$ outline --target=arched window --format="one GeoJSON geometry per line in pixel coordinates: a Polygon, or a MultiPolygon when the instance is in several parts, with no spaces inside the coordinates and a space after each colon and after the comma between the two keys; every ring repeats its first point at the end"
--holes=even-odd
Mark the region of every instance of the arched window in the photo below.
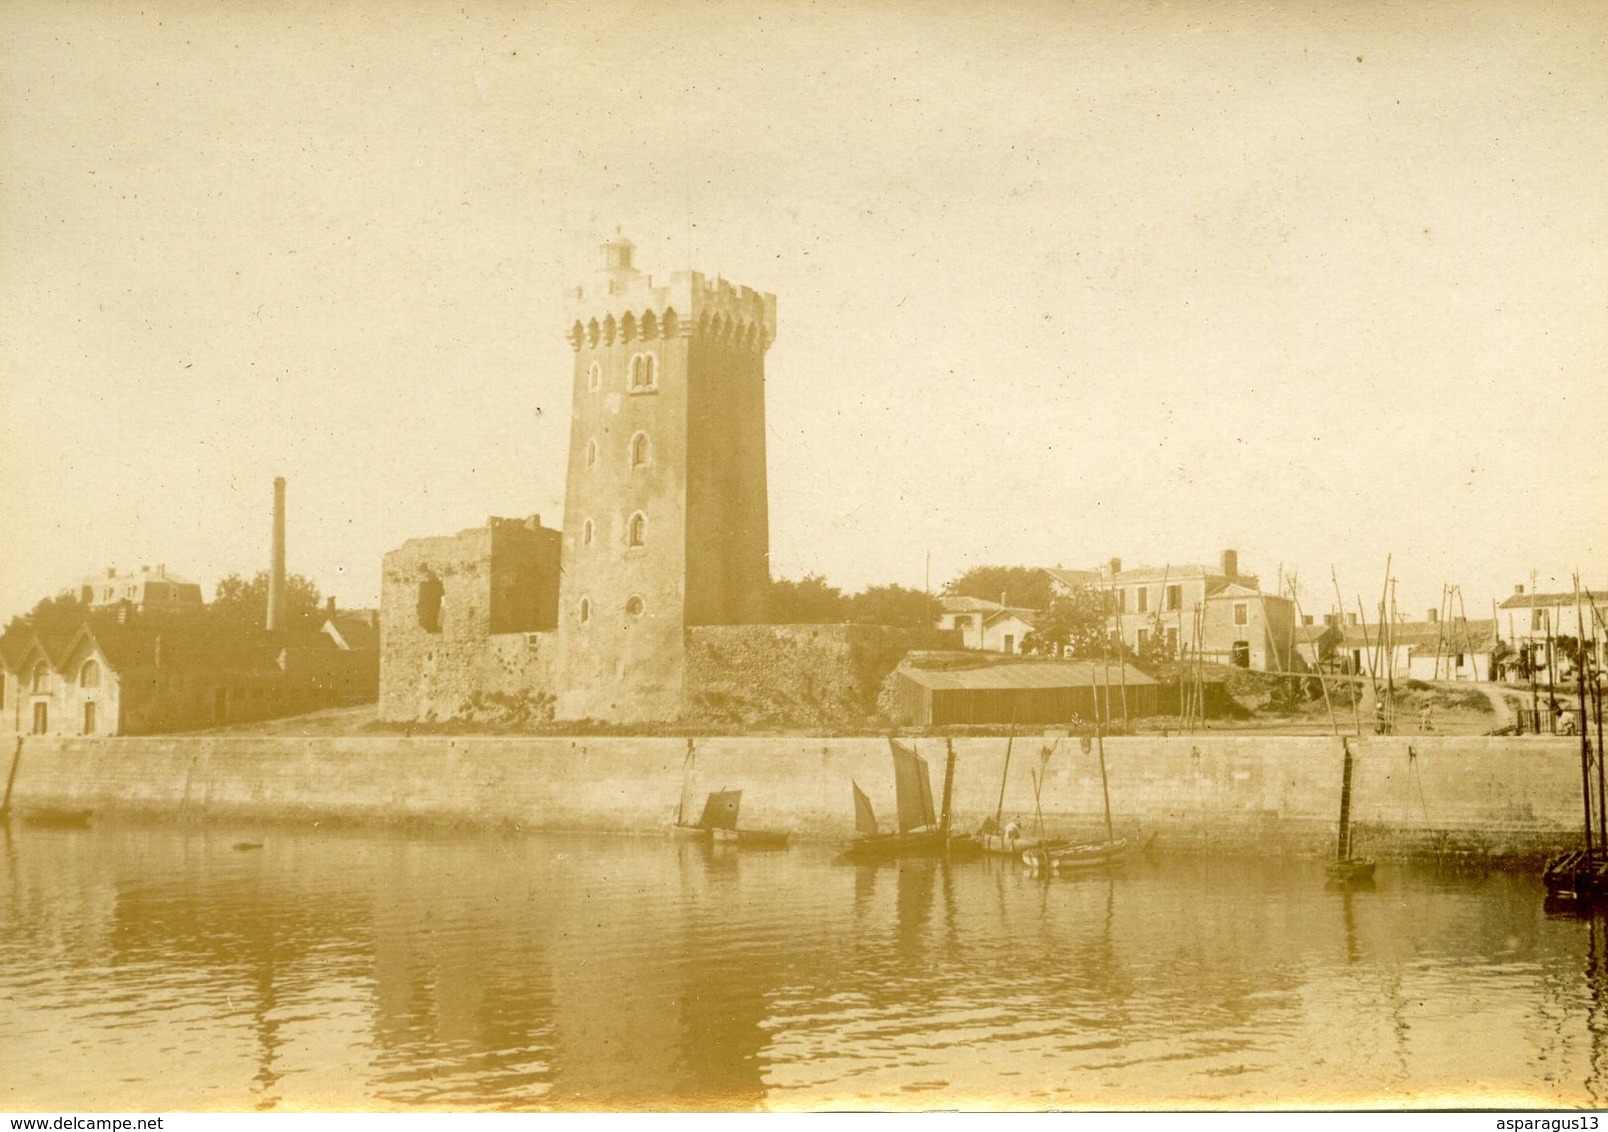
{"type": "Polygon", "coordinates": [[[632,392],[641,392],[650,391],[656,388],[656,356],[651,353],[633,354],[630,367],[630,387],[632,392]]]}
{"type": "Polygon", "coordinates": [[[49,669],[44,661],[38,661],[32,672],[31,684],[32,692],[37,694],[47,692],[48,688],[49,669]]]}
{"type": "Polygon", "coordinates": [[[632,547],[640,547],[645,546],[646,532],[646,516],[641,512],[636,512],[631,516],[628,526],[628,545],[632,547]]]}
{"type": "Polygon", "coordinates": [[[602,369],[599,362],[593,361],[590,365],[588,372],[588,388],[592,391],[597,391],[601,388],[602,382],[602,369]]]}
{"type": "Polygon", "coordinates": [[[596,465],[598,452],[598,447],[595,440],[589,440],[587,444],[585,462],[587,468],[591,468],[596,465]]]}
{"type": "Polygon", "coordinates": [[[581,624],[588,624],[591,618],[591,604],[589,598],[583,597],[580,602],[578,616],[581,624]]]}
{"type": "Polygon", "coordinates": [[[652,460],[652,448],[646,433],[638,432],[632,438],[630,445],[630,462],[632,467],[643,467],[649,465],[652,460]]]}
{"type": "Polygon", "coordinates": [[[627,614],[633,617],[639,617],[645,612],[645,603],[642,597],[638,595],[632,595],[627,601],[625,607],[627,614]]]}
{"type": "Polygon", "coordinates": [[[98,688],[101,683],[101,667],[95,659],[86,660],[80,670],[79,677],[79,683],[82,688],[98,688]]]}
{"type": "Polygon", "coordinates": [[[582,529],[582,540],[583,546],[588,546],[592,543],[594,535],[594,525],[592,520],[588,519],[584,521],[582,529]]]}

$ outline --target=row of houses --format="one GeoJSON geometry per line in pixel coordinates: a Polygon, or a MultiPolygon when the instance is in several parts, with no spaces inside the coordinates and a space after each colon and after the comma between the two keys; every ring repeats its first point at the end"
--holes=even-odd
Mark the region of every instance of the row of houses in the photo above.
{"type": "MultiPolygon", "coordinates": [[[[1106,604],[1109,636],[1132,653],[1142,655],[1158,647],[1171,657],[1197,656],[1206,661],[1270,671],[1286,671],[1296,667],[1296,611],[1291,599],[1262,591],[1257,576],[1240,573],[1237,552],[1226,549],[1215,566],[1197,563],[1124,569],[1120,559],[1113,559],[1099,570],[1044,569],[1051,594],[1063,598],[1091,590],[1099,593],[1106,604]]],[[[1018,653],[1043,618],[1043,612],[967,596],[945,596],[936,627],[959,632],[966,648],[993,652],[1018,653]]]]}
{"type": "Polygon", "coordinates": [[[378,685],[378,622],[374,611],[340,611],[330,608],[320,631],[248,630],[224,632],[193,619],[169,617],[139,618],[87,617],[71,629],[56,632],[14,631],[0,638],[0,736],[41,735],[61,736],[132,735],[183,731],[298,714],[327,707],[373,701],[378,685]]]}
{"type": "MultiPolygon", "coordinates": [[[[1570,678],[1569,650],[1558,642],[1584,641],[1598,666],[1608,666],[1608,597],[1593,590],[1576,593],[1527,593],[1521,585],[1485,620],[1443,616],[1431,609],[1422,622],[1396,617],[1385,631],[1354,613],[1307,614],[1288,597],[1262,591],[1257,576],[1239,571],[1236,551],[1226,550],[1216,565],[1190,564],[1124,569],[1116,558],[1097,570],[1044,569],[1051,594],[1060,598],[1091,590],[1103,595],[1110,638],[1135,656],[1158,650],[1168,657],[1199,657],[1206,661],[1272,672],[1324,671],[1405,679],[1478,681],[1570,678]]],[[[966,649],[1018,655],[1044,619],[1044,611],[970,596],[949,595],[941,599],[937,628],[958,632],[966,649]]]]}

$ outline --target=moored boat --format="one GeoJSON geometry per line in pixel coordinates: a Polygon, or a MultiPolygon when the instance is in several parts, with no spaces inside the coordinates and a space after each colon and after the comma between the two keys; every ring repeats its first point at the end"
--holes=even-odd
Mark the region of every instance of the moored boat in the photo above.
{"type": "Polygon", "coordinates": [[[964,859],[982,856],[981,842],[970,836],[951,836],[949,829],[949,812],[954,766],[953,746],[948,747],[943,811],[935,816],[927,764],[913,749],[890,738],[889,743],[894,764],[898,826],[896,833],[880,831],[870,800],[856,782],[851,782],[855,806],[857,834],[838,857],[839,863],[874,864],[906,858],[933,857],[964,859]]]}
{"type": "Polygon", "coordinates": [[[1040,845],[1028,848],[1022,854],[1022,861],[1033,871],[1047,870],[1056,872],[1113,865],[1121,862],[1125,857],[1128,845],[1124,838],[1080,843],[1064,841],[1047,841],[1040,845]]]}

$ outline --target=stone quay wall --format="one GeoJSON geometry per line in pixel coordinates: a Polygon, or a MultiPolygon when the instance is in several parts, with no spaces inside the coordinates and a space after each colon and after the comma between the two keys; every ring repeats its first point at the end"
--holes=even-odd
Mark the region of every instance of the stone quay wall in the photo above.
{"type": "MultiPolygon", "coordinates": [[[[743,789],[742,826],[788,830],[801,839],[841,839],[852,834],[851,779],[867,791],[885,828],[893,822],[892,770],[886,740],[870,738],[742,737],[698,739],[685,781],[686,739],[652,737],[193,737],[29,738],[14,757],[13,809],[92,808],[97,815],[189,820],[365,822],[653,834],[666,828],[685,786],[689,806],[697,810],[709,789],[743,789]]],[[[1574,741],[1547,737],[1429,737],[1355,739],[1352,812],[1358,851],[1382,858],[1454,857],[1529,861],[1578,839],[1581,820],[1579,755],[1574,741]]],[[[1112,738],[1105,742],[1106,778],[1116,832],[1155,852],[1316,856],[1334,851],[1343,761],[1341,742],[1334,738],[1210,735],[1112,738]]],[[[1099,759],[1076,738],[1017,737],[1013,743],[1003,811],[1032,828],[1035,771],[1041,782],[1038,805],[1052,832],[1091,837],[1104,830],[1099,759]]],[[[955,828],[973,830],[998,805],[1006,742],[998,738],[957,738],[954,794],[955,828]]],[[[945,740],[914,740],[929,762],[935,794],[943,782],[945,740]]]]}

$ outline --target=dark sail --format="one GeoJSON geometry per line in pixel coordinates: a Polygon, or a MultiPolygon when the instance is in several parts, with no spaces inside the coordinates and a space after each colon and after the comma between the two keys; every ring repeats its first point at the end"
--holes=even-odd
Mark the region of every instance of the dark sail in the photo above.
{"type": "Polygon", "coordinates": [[[739,789],[713,792],[708,795],[700,822],[706,828],[732,830],[736,829],[742,793],[739,789]]]}
{"type": "Polygon", "coordinates": [[[910,748],[890,739],[894,763],[899,832],[905,833],[915,829],[935,825],[936,821],[926,763],[910,748]]]}
{"type": "Polygon", "coordinates": [[[875,816],[868,796],[851,780],[853,786],[857,833],[868,835],[876,834],[878,830],[875,816]]]}

